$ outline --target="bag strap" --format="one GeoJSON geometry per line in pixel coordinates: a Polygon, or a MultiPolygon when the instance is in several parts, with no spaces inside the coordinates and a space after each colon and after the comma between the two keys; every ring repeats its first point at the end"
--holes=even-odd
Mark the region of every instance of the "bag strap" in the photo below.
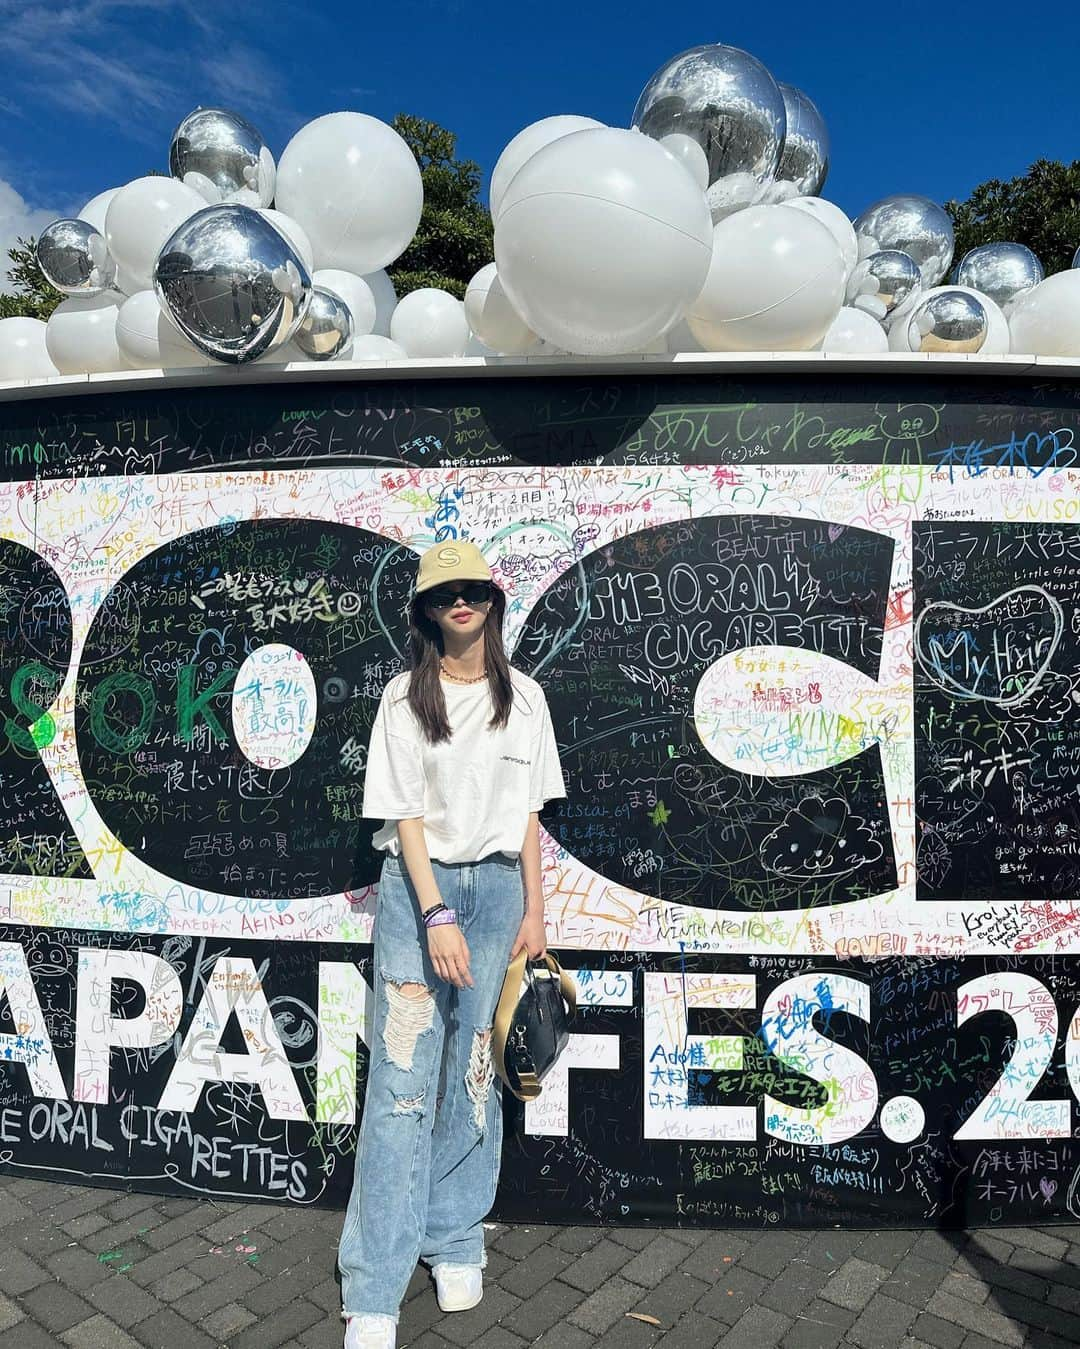
{"type": "MultiPolygon", "coordinates": [[[[505,1050],[511,1027],[512,1018],[520,997],[522,983],[531,972],[526,948],[522,949],[508,965],[493,1019],[492,1048],[495,1070],[502,1081],[510,1087],[505,1062],[505,1050]]],[[[560,993],[568,1007],[568,1020],[576,1015],[577,998],[575,982],[562,968],[555,956],[548,950],[543,958],[549,972],[559,980],[560,993]]],[[[539,1083],[527,1083],[519,1074],[522,1086],[530,1095],[514,1092],[521,1099],[530,1099],[539,1094],[539,1083]]]]}

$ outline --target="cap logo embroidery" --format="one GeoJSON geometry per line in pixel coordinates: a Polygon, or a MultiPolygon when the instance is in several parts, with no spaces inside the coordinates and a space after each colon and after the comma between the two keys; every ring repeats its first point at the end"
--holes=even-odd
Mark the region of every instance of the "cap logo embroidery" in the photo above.
{"type": "Polygon", "coordinates": [[[461,559],[459,550],[451,546],[440,548],[435,557],[440,567],[452,567],[458,565],[461,559]]]}

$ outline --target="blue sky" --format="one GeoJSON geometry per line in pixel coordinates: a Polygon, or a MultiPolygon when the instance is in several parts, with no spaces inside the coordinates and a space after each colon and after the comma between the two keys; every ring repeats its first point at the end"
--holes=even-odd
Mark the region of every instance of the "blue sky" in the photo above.
{"type": "Polygon", "coordinates": [[[487,178],[504,143],[525,124],[556,112],[586,113],[612,125],[627,125],[640,88],[666,58],[698,42],[725,41],[752,51],[782,80],[803,87],[819,105],[831,130],[833,167],[823,192],[852,215],[891,190],[962,197],[987,176],[1013,177],[1037,157],[1080,158],[1080,81],[1076,77],[1080,8],[1066,3],[889,5],[750,3],[738,6],[555,0],[539,5],[448,0],[364,0],[323,4],[290,0],[0,0],[0,120],[0,248],[17,228],[39,228],[52,215],[76,209],[94,193],[166,164],[173,125],[197,103],[232,106],[259,126],[277,156],[298,126],[322,113],[349,108],[386,119],[403,110],[435,119],[458,134],[460,152],[479,161],[487,178]]]}

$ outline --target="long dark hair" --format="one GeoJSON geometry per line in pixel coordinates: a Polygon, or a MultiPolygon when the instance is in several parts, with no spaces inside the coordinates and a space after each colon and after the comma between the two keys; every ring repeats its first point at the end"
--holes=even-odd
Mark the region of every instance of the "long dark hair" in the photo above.
{"type": "MultiPolygon", "coordinates": [[[[413,595],[409,608],[408,658],[411,675],[407,695],[409,705],[431,744],[450,739],[451,733],[439,667],[444,651],[441,629],[425,613],[426,592],[413,595]]],[[[504,648],[502,633],[506,604],[504,592],[492,582],[491,603],[484,625],[484,649],[490,694],[494,711],[489,726],[493,729],[505,726],[509,718],[513,697],[510,666],[504,648]]]]}

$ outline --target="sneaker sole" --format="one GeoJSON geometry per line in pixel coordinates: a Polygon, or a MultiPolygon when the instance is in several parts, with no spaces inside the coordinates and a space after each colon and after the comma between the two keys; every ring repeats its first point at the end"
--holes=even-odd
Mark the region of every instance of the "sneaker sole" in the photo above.
{"type": "Polygon", "coordinates": [[[471,1309],[478,1305],[483,1297],[483,1289],[480,1293],[474,1300],[463,1303],[448,1304],[439,1299],[437,1299],[441,1311],[449,1313],[466,1311],[471,1309]]]}

